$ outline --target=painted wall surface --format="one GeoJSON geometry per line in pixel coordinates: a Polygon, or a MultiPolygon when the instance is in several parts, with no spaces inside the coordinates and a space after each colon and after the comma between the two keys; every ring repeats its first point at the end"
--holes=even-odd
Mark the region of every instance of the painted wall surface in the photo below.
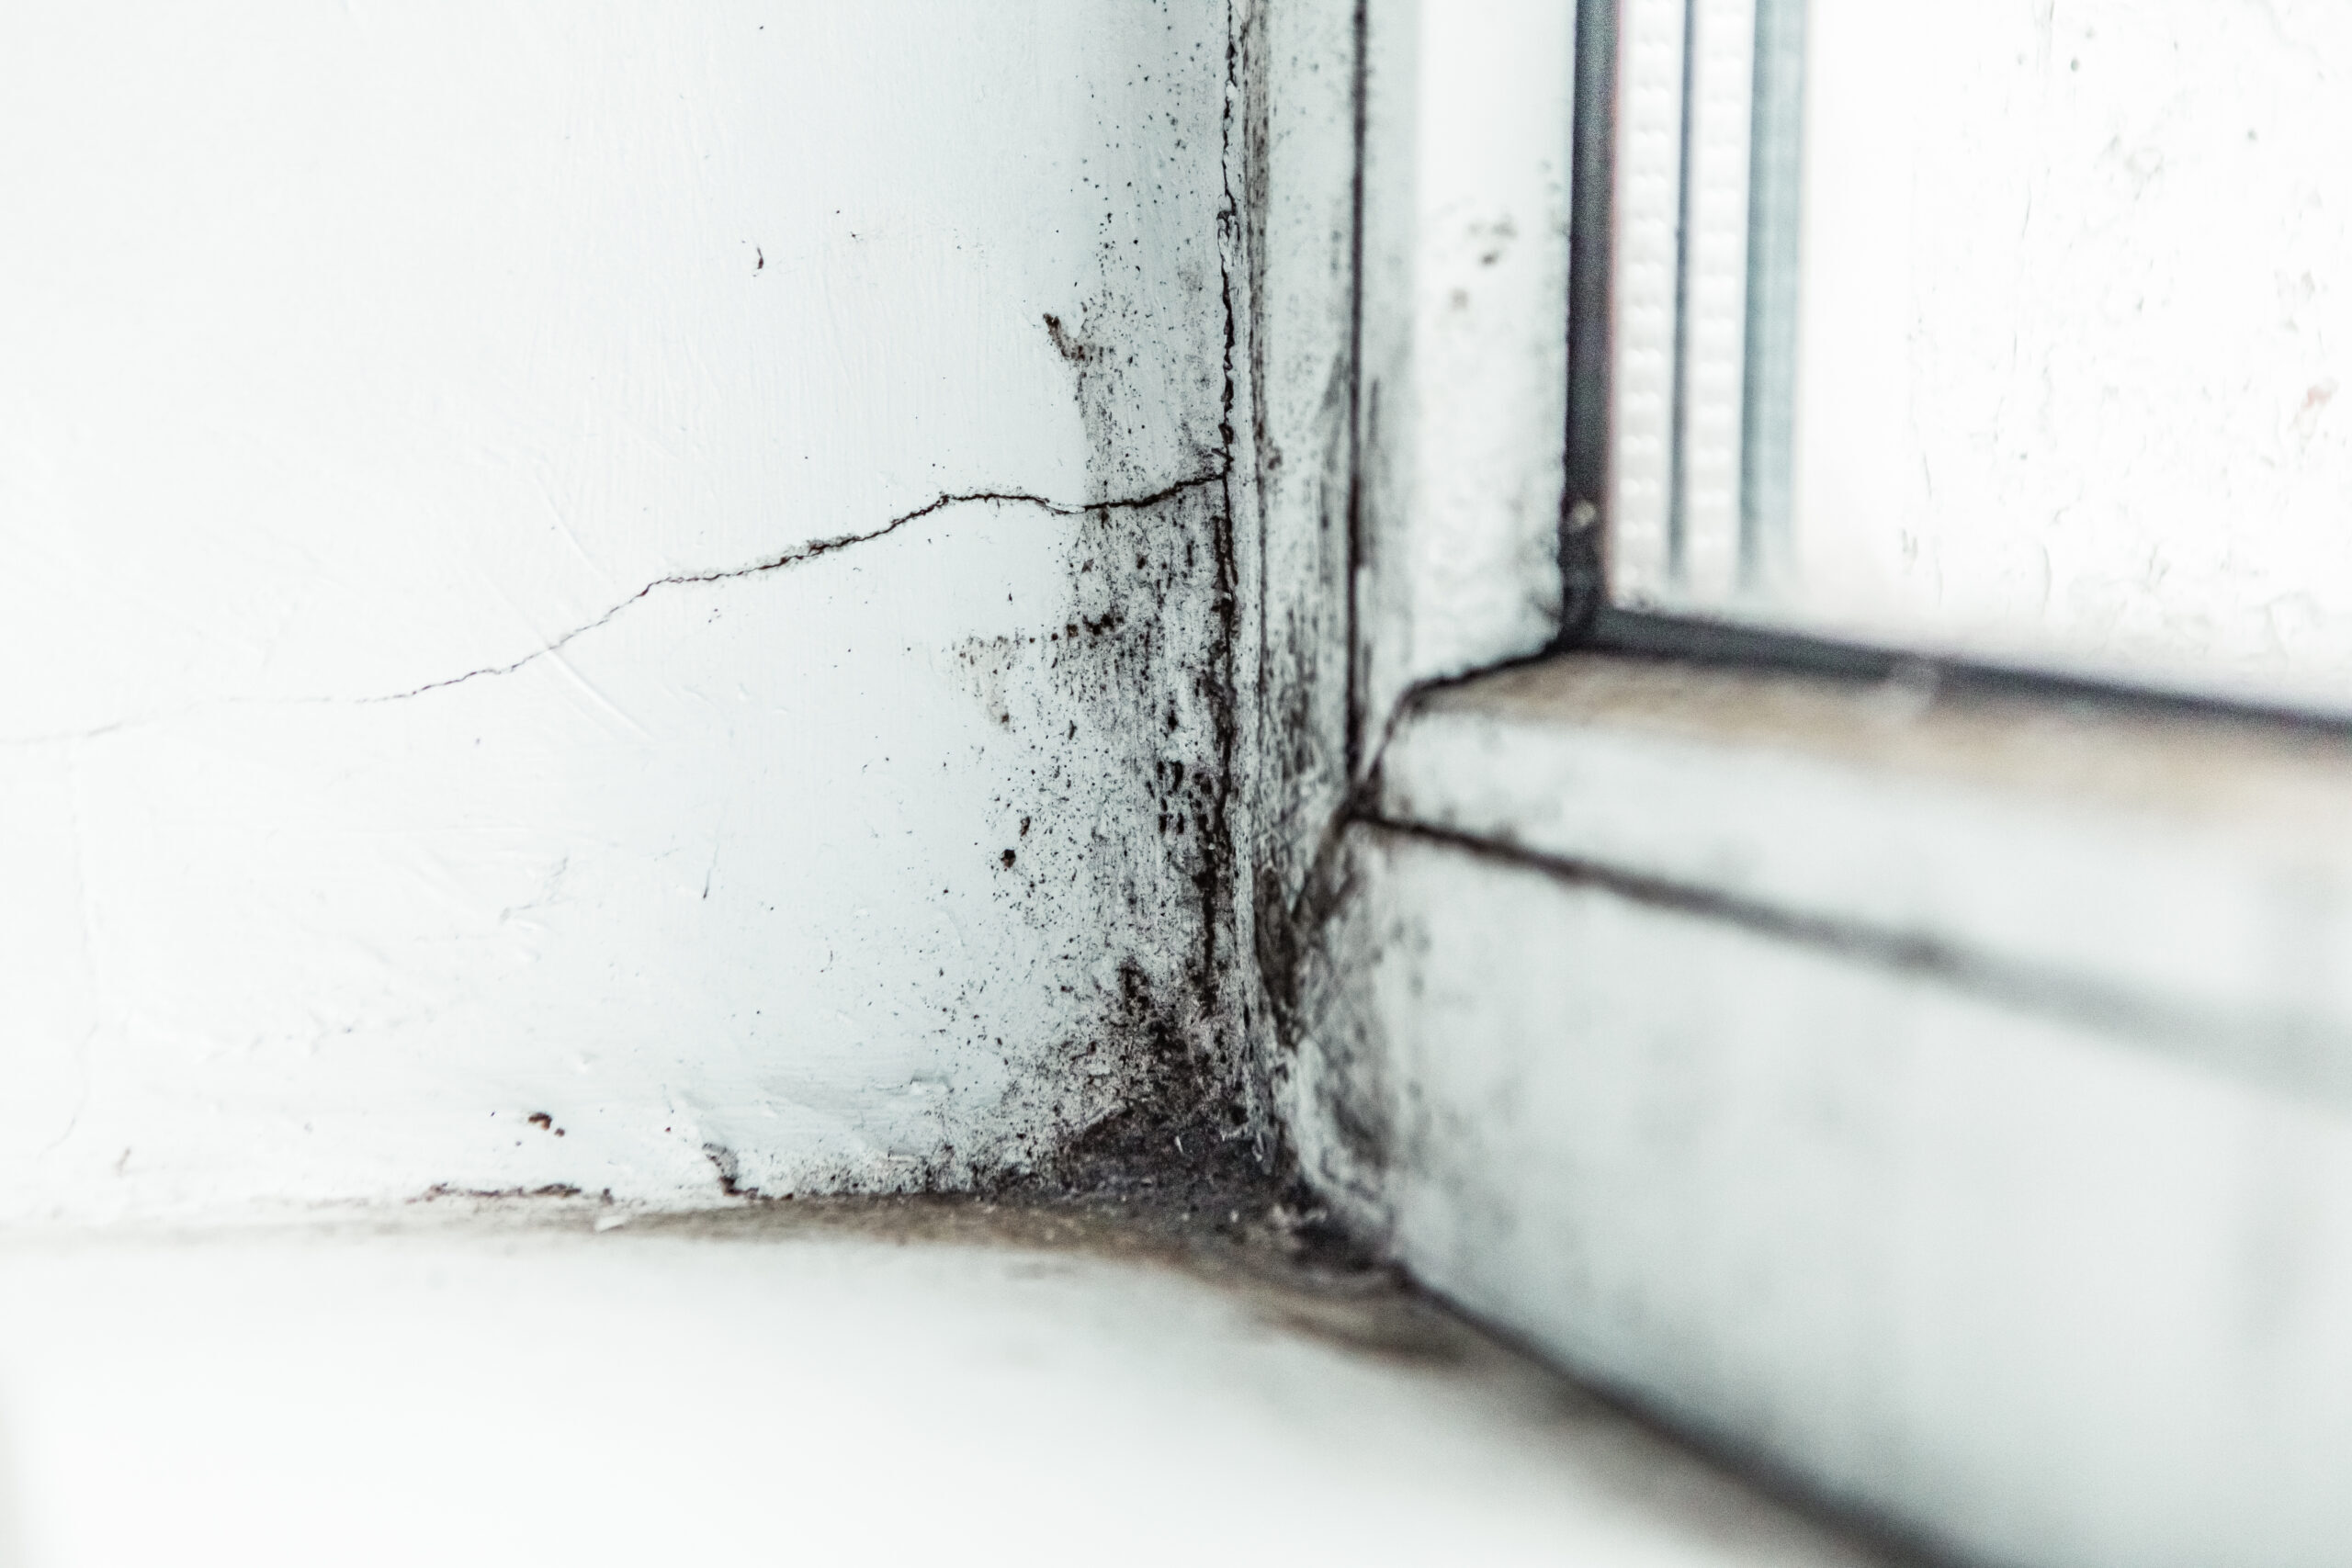
{"type": "Polygon", "coordinates": [[[1121,1107],[1154,1096],[1213,1035],[1204,876],[1231,739],[1220,712],[1224,299],[1218,247],[1227,17],[1218,0],[830,5],[144,4],[18,8],[0,64],[0,1214],[568,1185],[625,1197],[965,1181],[1023,1165],[1121,1107]]]}

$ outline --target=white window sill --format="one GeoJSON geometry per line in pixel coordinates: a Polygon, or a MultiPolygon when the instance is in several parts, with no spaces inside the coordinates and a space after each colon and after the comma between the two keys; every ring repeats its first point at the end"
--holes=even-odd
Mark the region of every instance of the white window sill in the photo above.
{"type": "Polygon", "coordinates": [[[1722,919],[1931,975],[2305,1090],[2352,1090],[2352,737],[2188,709],[1792,674],[1589,655],[1535,664],[1429,694],[1407,710],[1383,756],[1377,809],[1384,820],[1507,845],[1617,882],[1646,897],[1706,907],[1722,919]]]}
{"type": "Polygon", "coordinates": [[[2054,1564],[2335,1563],[2352,1520],[2352,1120],[2344,1108],[2352,874],[2352,745],[2324,731],[2143,705],[2105,706],[1577,655],[1427,693],[1398,717],[1363,814],[1307,902],[1329,911],[1306,969],[1285,1111],[1309,1179],[1433,1289],[1634,1400],[1870,1515],[1970,1557],[2054,1564]]]}

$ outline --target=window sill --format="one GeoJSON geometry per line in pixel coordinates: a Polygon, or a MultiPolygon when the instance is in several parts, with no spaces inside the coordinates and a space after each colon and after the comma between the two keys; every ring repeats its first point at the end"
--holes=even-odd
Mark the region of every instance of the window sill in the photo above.
{"type": "Polygon", "coordinates": [[[1310,1181],[1426,1284],[1607,1387],[1825,1498],[1964,1556],[2043,1563],[2334,1562],[2352,1531],[2352,1119],[2346,1111],[2352,743],[2328,731],[2211,713],[1575,655],[1423,693],[1393,727],[1366,813],[1348,827],[1313,902],[1329,907],[1303,975],[1284,1111],[1310,1181]]]}
{"type": "Polygon", "coordinates": [[[1376,813],[1391,825],[1468,840],[1614,884],[1621,891],[2045,1010],[2301,1091],[2352,1095],[2352,736],[2186,708],[1936,688],[1920,681],[1842,679],[1578,654],[1429,692],[1404,714],[1382,759],[1376,813]]]}

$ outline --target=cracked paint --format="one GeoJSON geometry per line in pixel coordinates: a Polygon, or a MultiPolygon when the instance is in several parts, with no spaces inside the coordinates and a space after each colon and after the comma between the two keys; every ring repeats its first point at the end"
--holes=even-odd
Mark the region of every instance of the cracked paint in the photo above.
{"type": "Polygon", "coordinates": [[[771,558],[743,567],[700,573],[673,575],[654,580],[591,621],[565,632],[539,649],[508,663],[480,668],[398,693],[353,700],[372,703],[407,700],[481,677],[510,674],[543,658],[555,655],[577,638],[604,627],[637,603],[659,590],[718,582],[766,574],[851,547],[886,537],[901,527],[950,507],[969,504],[1024,505],[1065,518],[1093,511],[1120,511],[1148,508],[1198,486],[1217,482],[1223,475],[1214,473],[1178,481],[1144,497],[1107,500],[1078,507],[1020,492],[978,491],[943,496],[891,519],[875,529],[815,540],[771,558]]]}

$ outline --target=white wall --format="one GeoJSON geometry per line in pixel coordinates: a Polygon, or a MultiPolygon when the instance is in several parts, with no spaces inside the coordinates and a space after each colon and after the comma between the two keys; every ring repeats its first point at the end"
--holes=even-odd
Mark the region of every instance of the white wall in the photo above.
{"type": "Polygon", "coordinates": [[[1220,782],[1215,616],[1223,321],[1216,246],[1226,17],[1218,0],[822,5],[141,4],[17,7],[0,60],[0,1214],[565,1185],[653,1199],[710,1192],[723,1168],[763,1190],[964,1180],[1022,1163],[1139,1092],[1209,1026],[1197,845],[1220,782]]]}

